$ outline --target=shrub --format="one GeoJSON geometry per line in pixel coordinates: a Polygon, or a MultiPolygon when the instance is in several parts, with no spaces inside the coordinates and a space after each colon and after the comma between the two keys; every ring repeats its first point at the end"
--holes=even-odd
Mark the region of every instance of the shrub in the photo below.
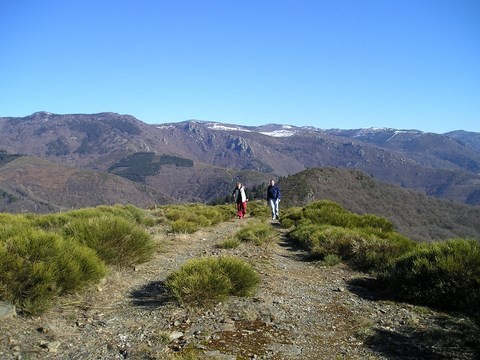
{"type": "Polygon", "coordinates": [[[334,254],[329,254],[324,257],[323,262],[322,262],[325,266],[330,267],[334,266],[340,263],[341,263],[341,259],[338,255],[334,254]]]}
{"type": "Polygon", "coordinates": [[[57,214],[35,215],[30,215],[32,224],[35,226],[45,230],[50,230],[54,231],[64,226],[71,219],[72,215],[69,213],[55,213],[57,214]]]}
{"type": "Polygon", "coordinates": [[[0,244],[10,238],[14,236],[19,235],[34,229],[34,224],[24,216],[20,215],[4,214],[0,214],[0,244]]]}
{"type": "Polygon", "coordinates": [[[390,271],[394,263],[399,257],[415,248],[417,244],[411,240],[398,234],[393,234],[386,238],[379,237],[374,234],[369,234],[364,231],[363,237],[361,233],[351,239],[351,252],[350,256],[347,260],[349,264],[358,269],[365,271],[369,271],[373,273],[382,273],[386,271],[390,271]]]}
{"type": "Polygon", "coordinates": [[[201,227],[198,223],[191,221],[187,219],[178,219],[171,223],[171,231],[174,233],[185,233],[190,234],[194,233],[200,229],[201,227]]]}
{"type": "Polygon", "coordinates": [[[425,305],[430,305],[448,309],[460,310],[480,316],[480,244],[473,240],[455,239],[453,240],[423,244],[414,251],[407,254],[397,260],[391,276],[392,288],[398,295],[402,299],[425,305]]]}
{"type": "Polygon", "coordinates": [[[132,221],[138,224],[149,225],[154,225],[155,221],[149,212],[129,204],[129,205],[102,206],[94,208],[104,213],[119,216],[132,221]]]}
{"type": "Polygon", "coordinates": [[[67,242],[60,235],[32,229],[9,238],[0,245],[0,281],[1,297],[15,304],[25,312],[35,314],[43,312],[50,306],[54,298],[60,294],[79,289],[104,276],[106,269],[104,264],[91,249],[67,242]]]}
{"type": "Polygon", "coordinates": [[[217,301],[224,301],[229,295],[240,296],[247,296],[253,293],[260,280],[259,276],[254,270],[252,266],[239,259],[232,257],[211,257],[207,258],[193,259],[189,261],[178,270],[167,277],[166,284],[176,299],[181,303],[196,305],[207,305],[217,301]]]}
{"type": "Polygon", "coordinates": [[[82,288],[98,281],[105,276],[107,269],[105,262],[100,259],[94,250],[71,241],[65,241],[65,246],[59,251],[57,259],[58,267],[60,270],[58,273],[58,282],[61,284],[62,292],[71,292],[82,288]]]}
{"type": "Polygon", "coordinates": [[[149,234],[144,230],[135,224],[121,217],[109,215],[92,218],[80,218],[72,220],[64,226],[63,230],[65,235],[95,250],[101,259],[102,259],[108,264],[124,267],[147,261],[153,256],[154,244],[149,234]]]}
{"type": "Polygon", "coordinates": [[[308,251],[312,257],[322,260],[329,254],[335,254],[355,268],[376,273],[382,272],[390,268],[398,257],[410,251],[415,248],[416,243],[411,240],[396,233],[389,233],[387,238],[382,238],[368,232],[368,229],[356,228],[351,229],[342,227],[306,223],[293,229],[289,234],[292,239],[298,243],[308,251]]]}
{"type": "Polygon", "coordinates": [[[301,209],[297,208],[290,209],[282,221],[286,225],[293,226],[291,225],[300,226],[303,224],[319,224],[328,225],[353,229],[358,228],[364,228],[370,233],[376,234],[381,237],[386,237],[390,233],[394,231],[394,225],[387,219],[370,214],[362,215],[358,215],[350,212],[344,209],[339,205],[331,201],[324,200],[311,203],[301,209]]]}
{"type": "Polygon", "coordinates": [[[43,232],[39,231],[31,232],[9,238],[0,248],[0,274],[3,293],[1,297],[17,305],[26,312],[33,313],[39,313],[50,307],[52,300],[59,294],[59,289],[56,285],[56,268],[54,260],[58,252],[60,245],[61,237],[43,232]]]}
{"type": "Polygon", "coordinates": [[[265,201],[257,200],[259,201],[249,201],[247,207],[248,213],[253,217],[257,218],[261,220],[266,220],[270,218],[271,216],[270,212],[271,212],[270,208],[267,205],[265,201]]]}
{"type": "Polygon", "coordinates": [[[215,206],[210,206],[198,204],[192,204],[188,205],[178,205],[170,206],[158,209],[155,212],[157,216],[164,217],[171,226],[171,231],[177,233],[193,233],[203,228],[215,225],[230,218],[231,216],[231,209],[221,205],[215,206]]]}
{"type": "Polygon", "coordinates": [[[336,204],[329,201],[319,201],[310,204],[301,209],[293,209],[286,216],[285,221],[295,225],[289,233],[290,237],[300,245],[309,251],[311,256],[323,260],[327,255],[332,254],[336,255],[353,267],[361,270],[379,274],[389,270],[397,258],[415,248],[416,243],[409,239],[393,231],[393,225],[389,220],[372,215],[359,215],[348,212],[336,204]]]}
{"type": "Polygon", "coordinates": [[[281,218],[281,224],[283,228],[287,228],[287,229],[297,225],[299,221],[304,218],[303,217],[302,208],[296,207],[291,207],[283,211],[283,215],[281,218]]]}
{"type": "Polygon", "coordinates": [[[251,265],[235,257],[219,257],[218,262],[221,272],[225,274],[232,284],[232,288],[229,292],[230,295],[245,297],[253,295],[257,285],[260,281],[260,278],[251,265]]]}
{"type": "Polygon", "coordinates": [[[104,276],[107,270],[105,262],[116,265],[125,266],[148,260],[153,254],[153,242],[149,234],[136,224],[151,223],[152,216],[147,212],[132,206],[115,205],[81,209],[57,214],[40,215],[28,214],[20,215],[0,214],[0,298],[6,299],[14,303],[26,313],[39,313],[48,308],[56,296],[77,290],[97,281],[104,276]]]}
{"type": "Polygon", "coordinates": [[[237,248],[240,244],[240,240],[234,237],[231,237],[224,240],[224,241],[216,245],[217,248],[230,249],[237,248]]]}
{"type": "Polygon", "coordinates": [[[243,228],[236,233],[236,238],[244,242],[252,242],[256,245],[267,245],[273,241],[277,236],[276,231],[270,226],[264,223],[258,223],[247,227],[243,228]]]}
{"type": "Polygon", "coordinates": [[[103,205],[93,208],[84,208],[61,213],[41,215],[35,215],[31,214],[25,215],[33,224],[47,230],[54,230],[62,228],[67,223],[73,219],[77,219],[81,218],[86,219],[95,218],[103,216],[110,215],[121,217],[138,224],[149,225],[153,225],[156,223],[156,219],[147,211],[136,207],[132,205],[118,205],[110,206],[103,205]]]}

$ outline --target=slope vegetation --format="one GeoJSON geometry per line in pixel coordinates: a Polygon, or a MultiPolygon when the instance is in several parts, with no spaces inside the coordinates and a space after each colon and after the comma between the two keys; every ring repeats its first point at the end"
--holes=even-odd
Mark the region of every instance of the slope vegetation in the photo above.
{"type": "Polygon", "coordinates": [[[314,200],[327,199],[338,203],[347,209],[360,214],[370,213],[385,217],[391,220],[400,232],[416,240],[427,241],[445,239],[456,237],[469,237],[480,238],[480,206],[470,206],[451,201],[432,198],[421,193],[401,188],[397,186],[378,181],[364,173],[359,171],[333,168],[312,168],[280,180],[283,196],[282,205],[289,206],[302,206],[314,200]]]}

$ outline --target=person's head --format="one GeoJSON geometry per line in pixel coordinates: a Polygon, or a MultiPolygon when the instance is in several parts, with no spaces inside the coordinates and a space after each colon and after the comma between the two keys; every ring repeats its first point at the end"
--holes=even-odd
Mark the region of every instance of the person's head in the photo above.
{"type": "Polygon", "coordinates": [[[270,181],[270,185],[272,185],[272,187],[275,183],[274,179],[271,179],[270,181]]]}
{"type": "Polygon", "coordinates": [[[237,182],[236,186],[239,190],[242,186],[241,182],[237,182]]]}

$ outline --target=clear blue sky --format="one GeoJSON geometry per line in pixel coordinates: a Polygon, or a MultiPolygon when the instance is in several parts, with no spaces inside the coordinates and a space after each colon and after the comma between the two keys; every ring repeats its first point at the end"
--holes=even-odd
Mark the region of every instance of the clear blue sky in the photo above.
{"type": "Polygon", "coordinates": [[[162,123],[196,119],[247,125],[274,123],[329,128],[391,127],[401,129],[415,129],[440,133],[458,129],[480,132],[480,0],[159,0],[0,0],[0,116],[25,116],[37,111],[46,111],[58,114],[112,112],[132,115],[147,123],[162,123]]]}

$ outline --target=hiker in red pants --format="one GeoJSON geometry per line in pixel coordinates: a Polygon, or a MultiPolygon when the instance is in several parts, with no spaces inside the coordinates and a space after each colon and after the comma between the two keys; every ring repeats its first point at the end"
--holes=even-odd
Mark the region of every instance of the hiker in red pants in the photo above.
{"type": "Polygon", "coordinates": [[[243,219],[245,217],[247,206],[247,202],[248,200],[246,196],[245,187],[239,182],[237,182],[236,186],[232,194],[232,196],[236,204],[237,208],[237,215],[239,219],[243,219]]]}

